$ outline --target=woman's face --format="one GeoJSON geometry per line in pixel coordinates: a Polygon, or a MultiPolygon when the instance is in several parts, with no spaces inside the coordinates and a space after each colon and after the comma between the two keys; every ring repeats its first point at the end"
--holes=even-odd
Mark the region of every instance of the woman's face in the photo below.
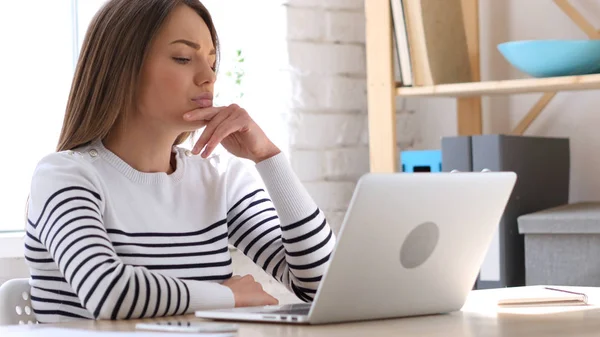
{"type": "Polygon", "coordinates": [[[210,31],[203,19],[192,9],[182,4],[174,10],[168,18],[156,37],[151,46],[143,67],[138,92],[136,117],[161,128],[167,128],[176,133],[196,130],[204,126],[204,122],[192,122],[184,121],[183,115],[187,112],[200,107],[212,106],[214,84],[216,77],[214,69],[216,60],[216,54],[210,31]]]}

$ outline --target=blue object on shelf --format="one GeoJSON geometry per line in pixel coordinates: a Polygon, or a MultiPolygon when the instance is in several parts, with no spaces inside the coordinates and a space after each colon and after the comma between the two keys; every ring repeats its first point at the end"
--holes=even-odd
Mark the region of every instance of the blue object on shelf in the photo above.
{"type": "Polygon", "coordinates": [[[442,172],[442,154],[441,150],[423,150],[421,151],[405,151],[401,152],[401,162],[402,172],[412,173],[417,172],[442,172]]]}
{"type": "Polygon", "coordinates": [[[515,41],[498,44],[497,48],[508,62],[517,69],[531,76],[540,78],[543,77],[566,76],[582,75],[600,73],[600,40],[529,40],[527,41],[515,41]]]}

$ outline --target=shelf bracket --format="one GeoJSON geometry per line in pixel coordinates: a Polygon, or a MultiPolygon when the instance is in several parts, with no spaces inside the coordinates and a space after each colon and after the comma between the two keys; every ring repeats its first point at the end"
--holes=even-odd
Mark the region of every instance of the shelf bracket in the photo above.
{"type": "Polygon", "coordinates": [[[591,39],[600,39],[600,34],[596,28],[574,7],[570,4],[568,0],[554,0],[555,4],[591,39]]]}
{"type": "MultiPolygon", "coordinates": [[[[600,32],[574,7],[570,4],[568,0],[554,0],[555,4],[591,39],[600,39],[600,32]]],[[[510,133],[513,135],[523,135],[528,128],[541,113],[543,110],[557,94],[557,92],[547,92],[539,99],[528,113],[519,123],[515,129],[510,133]]]]}
{"type": "Polygon", "coordinates": [[[558,93],[554,92],[548,92],[543,95],[524,118],[520,122],[517,127],[513,130],[511,134],[514,135],[521,136],[533,122],[541,113],[543,110],[555,96],[558,93]]]}

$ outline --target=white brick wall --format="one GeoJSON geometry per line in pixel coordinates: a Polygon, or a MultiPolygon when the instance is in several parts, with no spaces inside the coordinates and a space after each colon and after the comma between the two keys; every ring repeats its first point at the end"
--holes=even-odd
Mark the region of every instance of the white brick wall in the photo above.
{"type": "Polygon", "coordinates": [[[355,181],[321,181],[317,182],[306,182],[304,183],[308,191],[313,197],[315,201],[325,212],[332,211],[336,211],[338,212],[346,210],[352,196],[355,185],[355,181]]]}
{"type": "Polygon", "coordinates": [[[325,31],[325,19],[326,17],[325,12],[312,9],[313,8],[298,8],[287,12],[287,21],[295,24],[287,25],[288,28],[287,33],[287,38],[293,40],[321,40],[325,31]]]}
{"type": "Polygon", "coordinates": [[[330,180],[343,181],[349,181],[353,182],[358,180],[365,172],[369,171],[369,163],[368,159],[369,153],[368,147],[359,147],[342,148],[325,151],[324,168],[326,178],[330,180]]]}
{"type": "Polygon", "coordinates": [[[325,214],[331,225],[332,229],[336,235],[338,235],[341,228],[341,225],[346,214],[346,212],[344,211],[326,211],[325,214]]]}
{"type": "Polygon", "coordinates": [[[357,181],[360,176],[369,170],[368,156],[368,147],[366,146],[360,146],[327,150],[306,150],[298,149],[291,152],[291,160],[292,166],[299,177],[304,183],[324,181],[357,181]]]}
{"type": "Polygon", "coordinates": [[[348,147],[360,145],[360,138],[366,127],[366,116],[362,114],[319,113],[303,113],[300,111],[296,111],[289,131],[290,143],[292,149],[306,149],[323,150],[339,147],[348,147]]]}
{"type": "Polygon", "coordinates": [[[305,74],[294,73],[289,73],[289,78],[291,90],[291,97],[290,108],[333,111],[336,110],[348,110],[365,112],[367,107],[365,75],[327,75],[311,73],[305,74]]]}
{"type": "Polygon", "coordinates": [[[327,105],[328,99],[328,81],[321,76],[317,75],[308,75],[290,74],[289,78],[291,83],[291,102],[288,103],[290,107],[301,109],[318,109],[327,105]]]}
{"type": "Polygon", "coordinates": [[[348,12],[342,11],[328,11],[325,16],[326,24],[326,38],[330,41],[345,43],[365,43],[365,23],[364,12],[362,11],[355,12],[355,11],[348,12]]]}
{"type": "Polygon", "coordinates": [[[301,181],[306,182],[311,182],[324,180],[326,176],[324,168],[325,166],[325,159],[324,152],[320,150],[309,150],[293,149],[290,154],[290,161],[293,169],[301,181]]]}
{"type": "Polygon", "coordinates": [[[291,84],[290,115],[288,128],[289,132],[290,157],[293,167],[319,206],[329,217],[330,224],[337,230],[343,218],[358,178],[369,170],[369,164],[366,86],[365,29],[363,0],[283,0],[287,10],[289,76],[291,84]]]}
{"type": "MultiPolygon", "coordinates": [[[[339,231],[358,178],[369,170],[366,78],[364,0],[282,0],[287,21],[287,63],[283,67],[282,81],[280,88],[289,89],[289,93],[282,94],[284,102],[289,140],[289,156],[293,168],[315,201],[325,213],[335,233],[339,231]]],[[[415,134],[405,132],[414,129],[415,118],[412,113],[400,113],[398,117],[399,145],[410,146],[415,134]]],[[[244,264],[244,260],[236,265],[239,271],[251,270],[269,291],[278,295],[287,293],[272,283],[271,279],[254,266],[244,264]]]]}
{"type": "Polygon", "coordinates": [[[416,139],[419,138],[418,130],[420,129],[417,124],[417,120],[414,111],[403,111],[396,114],[397,141],[398,145],[402,148],[409,148],[413,146],[416,139]]]}
{"type": "Polygon", "coordinates": [[[338,109],[346,109],[348,110],[357,109],[366,113],[367,108],[366,87],[366,76],[362,75],[361,77],[355,78],[344,76],[336,76],[331,78],[329,84],[327,100],[328,106],[329,108],[338,109]]]}
{"type": "MultiPolygon", "coordinates": [[[[338,44],[329,42],[303,41],[290,41],[288,46],[290,67],[297,73],[326,75],[337,74],[365,74],[365,61],[364,46],[345,44],[338,44]]],[[[291,11],[298,10],[291,7],[291,11]]]]}

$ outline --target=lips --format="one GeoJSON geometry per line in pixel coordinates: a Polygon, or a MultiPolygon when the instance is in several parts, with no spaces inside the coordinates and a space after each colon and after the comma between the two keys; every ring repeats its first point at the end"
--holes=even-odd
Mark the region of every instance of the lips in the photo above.
{"type": "Polygon", "coordinates": [[[213,102],[213,94],[209,92],[207,92],[196,96],[193,98],[191,100],[201,107],[208,107],[212,106],[213,102]]]}

